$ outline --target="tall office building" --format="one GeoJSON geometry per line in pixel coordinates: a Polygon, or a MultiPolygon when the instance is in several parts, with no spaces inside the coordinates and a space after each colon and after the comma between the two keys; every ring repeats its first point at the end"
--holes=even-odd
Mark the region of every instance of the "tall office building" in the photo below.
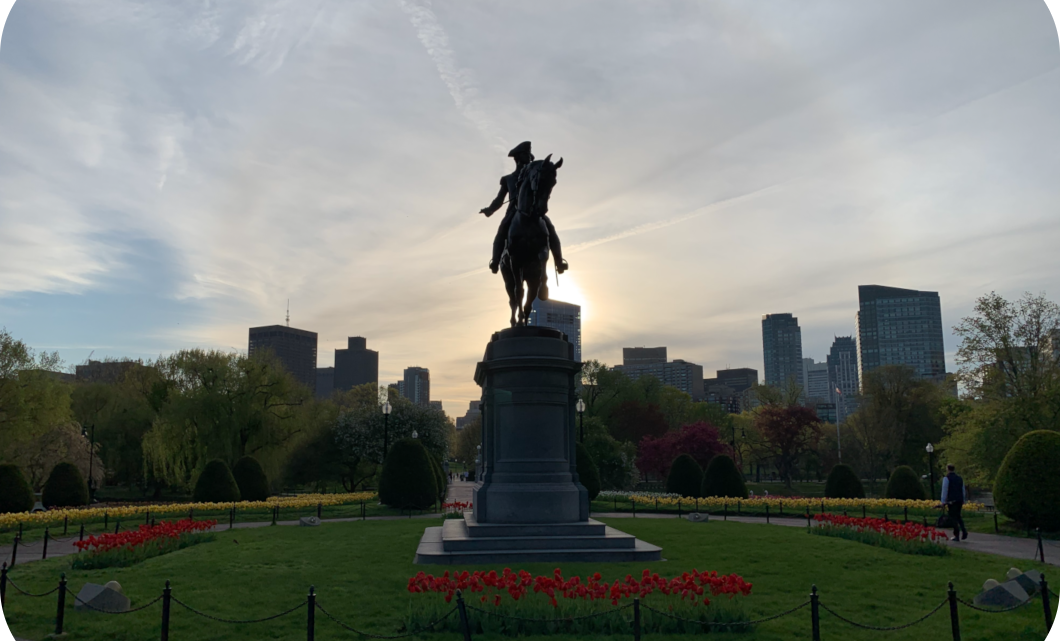
{"type": "Polygon", "coordinates": [[[334,390],[334,381],[335,367],[316,368],[316,398],[323,399],[329,398],[334,390]]]}
{"type": "Polygon", "coordinates": [[[808,401],[822,403],[827,403],[831,402],[832,396],[830,389],[829,374],[827,362],[816,363],[812,358],[803,359],[804,365],[804,376],[805,384],[804,395],[808,401]]]}
{"type": "Polygon", "coordinates": [[[765,385],[781,388],[794,384],[805,390],[801,335],[798,319],[789,313],[763,315],[762,324],[765,385]]]}
{"type": "Polygon", "coordinates": [[[574,360],[581,362],[582,347],[581,334],[581,314],[579,305],[553,300],[543,301],[539,299],[534,299],[527,325],[549,327],[562,331],[574,348],[574,360]]]}
{"type": "Polygon", "coordinates": [[[428,369],[419,367],[409,367],[404,370],[403,380],[399,382],[399,392],[406,398],[416,404],[428,407],[430,406],[430,378],[428,369]]]}
{"type": "Polygon", "coordinates": [[[910,365],[919,377],[943,383],[946,375],[940,300],[937,292],[929,292],[874,285],[859,286],[859,310],[856,315],[856,328],[859,383],[864,384],[865,375],[878,367],[885,365],[910,365]]]}
{"type": "Polygon", "coordinates": [[[829,373],[829,382],[833,399],[836,406],[837,422],[843,422],[848,415],[855,410],[855,397],[859,390],[856,340],[851,336],[835,337],[826,361],[829,373]]]}
{"type": "Polygon", "coordinates": [[[655,347],[651,348],[639,347],[632,347],[630,348],[623,348],[623,366],[663,363],[667,362],[667,347],[655,347]]]}
{"type": "Polygon", "coordinates": [[[334,390],[345,391],[367,383],[378,384],[378,352],[367,349],[365,337],[348,337],[348,348],[335,350],[334,390]]]}
{"type": "Polygon", "coordinates": [[[249,328],[249,338],[248,355],[252,357],[270,349],[290,373],[300,382],[315,392],[316,386],[317,346],[317,333],[281,325],[249,328]]]}
{"type": "Polygon", "coordinates": [[[666,363],[666,346],[657,348],[623,348],[623,364],[614,367],[614,371],[621,371],[634,380],[644,375],[654,376],[664,384],[675,387],[689,394],[695,402],[704,399],[704,383],[702,366],[678,359],[666,363]]]}
{"type": "Polygon", "coordinates": [[[469,401],[469,408],[463,417],[458,417],[456,420],[456,429],[461,430],[472,422],[481,418],[481,414],[480,407],[481,401],[477,400],[469,401]]]}

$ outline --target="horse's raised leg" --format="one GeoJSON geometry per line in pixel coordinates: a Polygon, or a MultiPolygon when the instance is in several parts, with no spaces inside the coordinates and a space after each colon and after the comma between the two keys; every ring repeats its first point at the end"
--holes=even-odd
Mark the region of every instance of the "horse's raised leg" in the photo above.
{"type": "Polygon", "coordinates": [[[527,280],[526,285],[527,292],[525,306],[524,304],[523,311],[524,325],[527,325],[532,309],[532,305],[537,296],[541,282],[539,274],[538,275],[527,280]]]}
{"type": "Polygon", "coordinates": [[[516,298],[516,293],[515,280],[509,263],[506,259],[502,260],[501,271],[509,301],[511,313],[510,322],[511,327],[515,327],[517,323],[516,312],[521,302],[521,298],[516,298]]]}
{"type": "Polygon", "coordinates": [[[513,301],[513,305],[519,308],[519,313],[518,324],[524,326],[527,324],[527,317],[524,313],[521,305],[524,294],[524,283],[522,271],[521,269],[519,274],[515,276],[515,291],[516,295],[513,301]]]}

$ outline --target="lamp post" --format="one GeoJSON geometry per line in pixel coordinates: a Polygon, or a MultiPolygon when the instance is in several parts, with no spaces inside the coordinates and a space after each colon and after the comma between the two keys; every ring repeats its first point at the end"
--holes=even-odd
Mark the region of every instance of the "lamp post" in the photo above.
{"type": "Polygon", "coordinates": [[[579,420],[580,442],[584,444],[584,422],[583,422],[586,405],[583,400],[579,398],[576,404],[576,410],[579,415],[579,420]]]}
{"type": "Polygon", "coordinates": [[[933,463],[933,456],[934,448],[932,444],[928,443],[925,449],[928,454],[929,462],[929,471],[931,488],[931,492],[933,497],[935,496],[935,481],[933,463]]]}
{"type": "Polygon", "coordinates": [[[384,461],[388,451],[388,430],[389,416],[393,408],[387,399],[382,406],[382,411],[385,417],[384,430],[384,461]]]}
{"type": "Polygon", "coordinates": [[[88,500],[85,507],[90,507],[93,493],[93,474],[94,452],[94,424],[93,424],[90,433],[86,428],[82,427],[82,436],[90,439],[89,461],[88,490],[88,500]]]}
{"type": "Polygon", "coordinates": [[[419,434],[418,433],[414,428],[411,435],[411,437],[414,439],[418,439],[419,434]]]}

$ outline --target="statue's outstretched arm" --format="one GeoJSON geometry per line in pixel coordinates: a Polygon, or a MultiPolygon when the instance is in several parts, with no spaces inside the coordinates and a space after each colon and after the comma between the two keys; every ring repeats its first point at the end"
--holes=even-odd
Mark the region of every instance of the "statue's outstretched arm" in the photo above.
{"type": "Polygon", "coordinates": [[[488,217],[497,211],[503,204],[508,192],[507,183],[503,177],[500,181],[500,189],[495,199],[487,207],[482,209],[479,213],[485,214],[488,217]]]}

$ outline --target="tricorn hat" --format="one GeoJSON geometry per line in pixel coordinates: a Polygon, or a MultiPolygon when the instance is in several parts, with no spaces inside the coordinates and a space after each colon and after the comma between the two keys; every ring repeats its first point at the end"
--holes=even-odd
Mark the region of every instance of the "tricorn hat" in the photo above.
{"type": "Polygon", "coordinates": [[[509,152],[508,157],[514,157],[521,154],[531,154],[531,141],[524,141],[515,147],[509,152]]]}

